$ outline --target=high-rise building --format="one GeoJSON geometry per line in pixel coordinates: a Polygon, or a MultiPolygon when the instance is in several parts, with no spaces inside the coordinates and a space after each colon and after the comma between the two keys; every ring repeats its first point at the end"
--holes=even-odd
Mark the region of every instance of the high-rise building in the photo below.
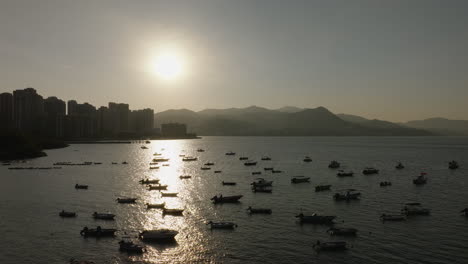
{"type": "Polygon", "coordinates": [[[150,109],[142,109],[144,110],[139,110],[131,111],[130,118],[130,128],[138,135],[145,135],[150,134],[153,132],[154,128],[154,110],[150,109]]]}
{"type": "Polygon", "coordinates": [[[64,101],[59,99],[56,97],[49,97],[44,100],[44,110],[46,114],[46,132],[47,136],[52,137],[57,137],[61,138],[65,136],[64,131],[64,126],[66,110],[66,105],[64,101]]]}
{"type": "Polygon", "coordinates": [[[110,116],[112,124],[112,134],[115,135],[124,134],[130,132],[129,127],[129,118],[130,114],[129,105],[127,104],[110,102],[109,104],[109,108],[110,116]]]}
{"type": "Polygon", "coordinates": [[[18,130],[27,133],[34,133],[39,135],[43,133],[45,128],[45,118],[43,100],[42,96],[38,95],[35,89],[31,88],[27,88],[22,90],[15,90],[13,93],[13,111],[15,127],[18,130]]]}
{"type": "Polygon", "coordinates": [[[0,96],[0,132],[7,132],[13,129],[13,95],[10,93],[1,93],[0,96]]]}
{"type": "Polygon", "coordinates": [[[88,103],[79,104],[75,100],[71,100],[67,102],[68,108],[68,114],[65,121],[65,136],[68,138],[83,138],[98,137],[98,116],[96,108],[92,105],[88,103]]]}

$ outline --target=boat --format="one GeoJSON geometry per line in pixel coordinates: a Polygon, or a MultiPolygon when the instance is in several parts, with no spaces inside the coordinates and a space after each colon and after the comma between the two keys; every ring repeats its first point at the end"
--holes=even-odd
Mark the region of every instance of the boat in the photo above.
{"type": "Polygon", "coordinates": [[[173,193],[161,192],[161,196],[164,197],[177,197],[178,193],[173,193]]]}
{"type": "Polygon", "coordinates": [[[166,166],[166,167],[171,165],[169,164],[164,164],[161,166],[166,166]]]}
{"type": "Polygon", "coordinates": [[[327,234],[328,233],[333,236],[356,236],[358,230],[354,228],[338,228],[332,227],[327,230],[327,234]]]}
{"type": "Polygon", "coordinates": [[[222,185],[228,185],[233,186],[231,185],[236,185],[236,182],[228,182],[222,181],[222,185]]]}
{"type": "Polygon", "coordinates": [[[199,169],[204,170],[209,170],[212,168],[210,167],[202,167],[199,169]]]}
{"type": "Polygon", "coordinates": [[[219,170],[215,170],[214,173],[221,173],[223,171],[219,170]]]}
{"type": "Polygon", "coordinates": [[[291,183],[306,183],[310,182],[310,177],[300,176],[296,176],[291,179],[291,183]]]}
{"type": "Polygon", "coordinates": [[[260,159],[263,161],[270,161],[271,159],[271,158],[267,156],[264,156],[260,159]]]}
{"type": "Polygon", "coordinates": [[[74,212],[70,212],[63,210],[60,213],[59,211],[59,216],[62,217],[67,218],[71,217],[75,217],[78,215],[74,212]]]}
{"type": "Polygon", "coordinates": [[[361,172],[365,175],[378,174],[379,172],[379,170],[372,167],[367,167],[361,172]]]}
{"type": "Polygon", "coordinates": [[[150,144],[152,142],[148,140],[145,141],[146,144],[150,144]]]}
{"type": "Polygon", "coordinates": [[[145,146],[141,146],[141,149],[147,149],[149,148],[145,146]]]}
{"type": "Polygon", "coordinates": [[[147,230],[140,232],[138,236],[141,240],[151,242],[171,242],[175,241],[175,237],[178,233],[177,231],[168,229],[158,229],[154,230],[147,230]]]}
{"type": "Polygon", "coordinates": [[[333,197],[336,201],[344,201],[357,200],[360,198],[361,194],[361,193],[354,189],[348,189],[341,192],[337,193],[334,194],[333,197]]]}
{"type": "Polygon", "coordinates": [[[169,215],[178,216],[182,216],[183,214],[184,209],[171,209],[163,208],[163,215],[169,215]]]}
{"type": "Polygon", "coordinates": [[[405,167],[401,162],[397,162],[399,163],[394,167],[397,169],[404,169],[405,167]]]}
{"type": "Polygon", "coordinates": [[[89,229],[89,228],[85,226],[80,232],[80,236],[81,235],[85,237],[105,237],[114,236],[116,231],[118,231],[115,229],[108,229],[102,228],[99,226],[98,225],[96,229],[89,229]]]}
{"type": "Polygon", "coordinates": [[[94,162],[93,164],[97,165],[101,165],[103,163],[101,162],[94,162]]]}
{"type": "Polygon", "coordinates": [[[246,166],[253,166],[257,165],[257,162],[255,161],[248,161],[243,164],[246,166]]]}
{"type": "Polygon", "coordinates": [[[272,186],[273,181],[267,181],[263,178],[258,178],[253,182],[250,184],[254,186],[255,187],[261,187],[268,186],[272,186]]]}
{"type": "Polygon", "coordinates": [[[151,161],[156,162],[166,162],[170,160],[171,159],[165,158],[155,158],[151,161]]]}
{"type": "Polygon", "coordinates": [[[273,170],[270,172],[275,173],[282,173],[282,171],[280,170],[273,170]]]}
{"type": "Polygon", "coordinates": [[[118,198],[116,199],[118,203],[125,204],[135,203],[137,199],[138,198],[131,198],[125,197],[123,198],[118,198]]]}
{"type": "Polygon", "coordinates": [[[178,177],[181,179],[189,179],[193,176],[189,175],[182,175],[178,177]]]}
{"type": "Polygon", "coordinates": [[[340,170],[337,172],[337,176],[340,177],[350,177],[354,175],[354,172],[352,171],[348,171],[340,170]]]}
{"type": "Polygon", "coordinates": [[[459,212],[466,216],[468,217],[468,208],[466,208],[462,210],[459,212]]]}
{"type": "Polygon", "coordinates": [[[150,169],[159,169],[159,167],[157,166],[150,166],[149,170],[150,169]]]}
{"type": "Polygon", "coordinates": [[[271,171],[275,168],[269,167],[264,168],[265,171],[271,171]]]}
{"type": "Polygon", "coordinates": [[[238,226],[236,224],[232,222],[216,222],[210,221],[206,224],[211,226],[209,227],[212,229],[233,229],[238,226]]]}
{"type": "Polygon", "coordinates": [[[143,179],[139,181],[139,183],[144,184],[158,184],[160,180],[158,179],[143,179]]]}
{"type": "Polygon", "coordinates": [[[252,186],[252,188],[253,192],[257,192],[270,193],[272,192],[272,186],[252,186]]]}
{"type": "Polygon", "coordinates": [[[185,157],[181,160],[184,161],[196,161],[199,159],[196,157],[188,156],[186,157],[185,157]]]}
{"type": "Polygon", "coordinates": [[[205,152],[205,150],[201,148],[199,148],[198,147],[197,152],[205,152]]]}
{"type": "Polygon", "coordinates": [[[340,163],[335,160],[333,160],[333,162],[332,160],[328,166],[330,168],[338,168],[340,167],[340,163]]]}
{"type": "Polygon", "coordinates": [[[169,185],[163,185],[160,184],[156,185],[150,185],[148,186],[148,190],[166,190],[168,186],[169,185]]]}
{"type": "Polygon", "coordinates": [[[385,213],[381,215],[380,218],[383,222],[388,221],[405,221],[406,219],[406,215],[402,214],[385,214],[385,213]]]}
{"type": "Polygon", "coordinates": [[[117,165],[119,163],[115,162],[111,162],[112,165],[117,165]]]}
{"type": "Polygon", "coordinates": [[[225,154],[225,155],[229,156],[233,156],[237,153],[230,151],[225,154]]]}
{"type": "Polygon", "coordinates": [[[156,162],[150,162],[149,165],[158,165],[160,163],[156,162]]]}
{"type": "Polygon", "coordinates": [[[346,250],[348,249],[347,244],[347,242],[343,241],[339,241],[321,242],[320,240],[316,240],[318,241],[313,245],[313,248],[319,251],[341,251],[346,250]]]}
{"type": "Polygon", "coordinates": [[[331,185],[319,185],[315,187],[315,191],[317,192],[330,190],[331,189],[331,185]]]}
{"type": "Polygon", "coordinates": [[[205,166],[212,166],[216,163],[210,162],[208,162],[203,165],[205,166]]]}
{"type": "Polygon", "coordinates": [[[252,208],[250,205],[247,209],[247,210],[249,213],[250,214],[272,214],[272,210],[271,209],[263,208],[252,208]]]}
{"type": "Polygon", "coordinates": [[[449,169],[453,169],[452,170],[460,168],[459,167],[458,162],[454,160],[453,160],[449,162],[449,169]]]}
{"type": "Polygon", "coordinates": [[[161,153],[157,153],[157,152],[152,155],[157,156],[161,156],[163,154],[161,153]]]}
{"type": "Polygon", "coordinates": [[[243,156],[238,159],[240,160],[248,160],[248,157],[243,156]]]}
{"type": "Polygon", "coordinates": [[[165,208],[165,203],[156,204],[152,204],[146,203],[147,209],[161,209],[165,208]]]}
{"type": "Polygon", "coordinates": [[[75,184],[75,189],[88,189],[88,185],[85,185],[75,184]]]}
{"type": "Polygon", "coordinates": [[[115,215],[110,213],[100,213],[94,212],[92,215],[94,219],[109,220],[114,220],[115,215]]]}
{"type": "Polygon", "coordinates": [[[252,172],[252,175],[260,175],[263,173],[259,171],[256,172],[252,172]]]}
{"type": "Polygon", "coordinates": [[[315,213],[311,215],[304,215],[302,212],[295,217],[298,218],[299,218],[300,222],[303,223],[319,224],[332,225],[334,224],[333,220],[337,217],[335,216],[324,216],[315,214],[315,213]]]}
{"type": "Polygon", "coordinates": [[[129,163],[125,161],[123,162],[122,163],[122,164],[127,165],[129,163]]]}
{"type": "Polygon", "coordinates": [[[401,209],[402,213],[408,216],[415,215],[428,215],[430,214],[430,210],[426,208],[422,207],[423,206],[419,203],[406,203],[402,210],[401,209]]]}
{"type": "Polygon", "coordinates": [[[243,196],[244,195],[226,196],[222,196],[224,195],[217,196],[217,195],[211,198],[211,199],[215,204],[220,203],[238,203],[239,201],[243,196]]]}
{"type": "Polygon", "coordinates": [[[426,173],[422,172],[420,176],[419,176],[414,179],[413,180],[413,184],[418,185],[422,185],[427,183],[427,178],[425,177],[426,173]]]}
{"type": "Polygon", "coordinates": [[[126,240],[122,239],[119,243],[119,249],[120,251],[124,251],[130,253],[143,253],[145,250],[144,246],[139,245],[129,240],[126,240]]]}
{"type": "Polygon", "coordinates": [[[312,162],[312,159],[308,156],[307,156],[302,160],[305,162],[312,162]]]}
{"type": "Polygon", "coordinates": [[[179,154],[179,157],[185,157],[187,155],[183,154],[179,154]]]}
{"type": "Polygon", "coordinates": [[[384,182],[380,182],[380,187],[383,187],[390,186],[393,184],[391,182],[387,181],[382,181],[384,182]]]}

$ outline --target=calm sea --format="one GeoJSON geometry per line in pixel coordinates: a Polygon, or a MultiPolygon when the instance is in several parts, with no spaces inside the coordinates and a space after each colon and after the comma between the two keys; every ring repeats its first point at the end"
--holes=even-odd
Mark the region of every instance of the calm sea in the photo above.
{"type": "Polygon", "coordinates": [[[40,167],[49,166],[56,162],[102,162],[101,165],[64,167],[56,170],[8,170],[6,166],[0,167],[0,263],[68,263],[70,258],[93,261],[97,263],[448,263],[468,263],[468,218],[459,215],[459,210],[468,207],[468,138],[464,137],[206,137],[198,140],[178,140],[152,141],[145,150],[140,144],[86,145],[72,145],[68,148],[46,151],[49,156],[11,165],[40,167]],[[139,230],[155,228],[170,228],[179,231],[176,245],[147,245],[148,252],[142,255],[129,255],[118,251],[118,242],[121,236],[136,236],[139,230]],[[341,226],[358,228],[357,238],[329,237],[324,226],[300,225],[295,217],[301,210],[306,214],[316,213],[336,216],[341,226]],[[420,202],[433,211],[431,215],[412,218],[404,222],[381,222],[378,217],[385,212],[398,212],[406,202],[420,202]],[[160,197],[159,191],[149,191],[137,181],[143,178],[157,178],[169,186],[168,191],[180,193],[178,198],[160,197]],[[311,246],[318,239],[324,241],[345,240],[353,247],[345,252],[316,252],[311,246]],[[117,238],[82,238],[79,233],[84,226],[93,227],[97,226],[118,228],[117,238]],[[254,171],[262,171],[261,177],[274,181],[272,193],[251,193],[250,184],[257,177],[250,174],[254,171]],[[331,198],[335,190],[353,188],[361,190],[362,200],[351,202],[336,202],[331,198]],[[168,208],[185,208],[184,217],[162,216],[160,209],[146,210],[144,203],[157,203],[165,201],[168,208]],[[210,198],[216,194],[231,195],[244,195],[239,204],[212,205],[210,198]],[[210,230],[205,223],[210,220],[235,222],[239,227],[234,230],[210,230]],[[336,178],[336,171],[327,167],[331,160],[340,161],[343,169],[352,170],[356,173],[354,177],[336,178]],[[150,171],[149,164],[155,151],[170,159],[168,165],[150,171]],[[94,220],[91,215],[94,211],[116,213],[116,221],[94,220]],[[270,208],[274,211],[271,215],[247,215],[247,206],[270,208]],[[424,171],[429,179],[425,186],[414,186],[411,180],[424,171]],[[116,198],[123,196],[138,196],[138,204],[117,204],[116,198]],[[299,175],[311,177],[311,183],[291,185],[290,178],[299,175]],[[73,219],[61,218],[57,215],[61,209],[76,211],[79,216],[73,219]],[[361,170],[367,166],[373,166],[381,170],[379,175],[362,175],[361,170]],[[320,184],[332,184],[332,192],[314,192],[314,186],[320,184]],[[242,155],[259,162],[257,166],[247,167],[238,159],[242,155]],[[460,163],[460,169],[452,171],[447,168],[447,162],[453,159],[460,163]],[[196,156],[199,161],[182,163],[180,154],[196,156]],[[199,168],[207,161],[216,163],[211,170],[203,171],[199,168]],[[275,174],[263,171],[263,167],[273,167],[284,172],[275,174]],[[75,190],[76,183],[89,185],[89,190],[75,190]],[[236,186],[222,186],[222,180],[238,182],[236,186]],[[406,169],[398,170],[394,168],[398,160],[405,164],[406,169]],[[391,181],[394,185],[383,188],[378,185],[382,181],[391,181]],[[192,179],[180,180],[179,175],[192,175],[192,179]],[[314,162],[303,163],[304,156],[310,156],[314,162]],[[271,156],[272,161],[260,161],[263,155],[271,156]],[[228,151],[235,151],[237,156],[225,156],[228,151]],[[197,148],[203,148],[206,152],[197,152],[197,148]],[[222,170],[218,175],[213,170],[222,170]]]}

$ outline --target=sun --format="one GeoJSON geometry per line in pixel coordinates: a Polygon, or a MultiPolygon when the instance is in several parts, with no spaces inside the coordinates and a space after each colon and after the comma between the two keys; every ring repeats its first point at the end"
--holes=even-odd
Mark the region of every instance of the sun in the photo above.
{"type": "Polygon", "coordinates": [[[154,57],[152,62],[151,69],[152,72],[161,79],[170,81],[180,79],[184,73],[185,69],[185,61],[182,55],[178,52],[174,50],[166,50],[161,52],[154,57]]]}

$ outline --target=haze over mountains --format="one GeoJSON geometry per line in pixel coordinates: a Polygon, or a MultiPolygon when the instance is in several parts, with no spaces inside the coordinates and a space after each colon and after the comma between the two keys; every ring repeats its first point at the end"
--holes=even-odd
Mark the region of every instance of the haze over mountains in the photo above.
{"type": "Polygon", "coordinates": [[[155,114],[155,122],[157,126],[163,123],[177,122],[187,124],[189,130],[203,136],[419,136],[442,135],[462,135],[464,130],[468,136],[468,125],[463,126],[464,122],[468,123],[468,121],[447,120],[438,122],[431,120],[412,121],[403,124],[374,119],[370,120],[359,116],[343,114],[334,114],[324,107],[319,107],[312,109],[304,109],[296,107],[288,106],[273,110],[255,106],[245,108],[207,109],[196,112],[187,109],[169,110],[155,114]],[[442,129],[447,122],[453,125],[447,130],[442,129]],[[458,129],[456,133],[452,131],[452,127],[458,129]]]}

